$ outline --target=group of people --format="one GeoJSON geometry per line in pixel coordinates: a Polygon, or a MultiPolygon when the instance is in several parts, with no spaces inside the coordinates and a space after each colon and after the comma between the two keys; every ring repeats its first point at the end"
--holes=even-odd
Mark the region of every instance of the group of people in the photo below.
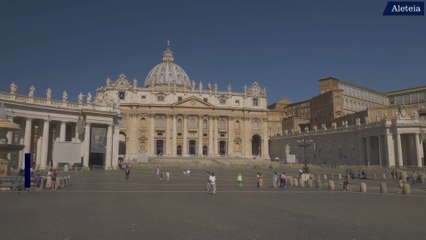
{"type": "Polygon", "coordinates": [[[286,173],[284,172],[280,173],[274,172],[272,179],[273,183],[273,187],[276,188],[280,187],[281,189],[285,189],[287,186],[287,180],[286,173]]]}
{"type": "Polygon", "coordinates": [[[36,173],[34,177],[34,181],[36,185],[36,191],[41,190],[44,188],[47,190],[57,190],[58,186],[56,182],[57,177],[57,173],[56,169],[52,169],[51,167],[45,176],[42,176],[40,172],[38,170],[36,173]],[[43,180],[46,180],[46,184],[44,187],[43,180]]]}

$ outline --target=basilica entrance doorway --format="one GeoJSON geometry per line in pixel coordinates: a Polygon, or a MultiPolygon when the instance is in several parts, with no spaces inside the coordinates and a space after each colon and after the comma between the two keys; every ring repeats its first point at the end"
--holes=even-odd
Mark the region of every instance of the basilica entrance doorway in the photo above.
{"type": "Polygon", "coordinates": [[[182,147],[183,146],[179,145],[177,147],[177,153],[175,153],[179,156],[183,155],[182,154],[182,147]]]}
{"type": "Polygon", "coordinates": [[[208,148],[205,144],[203,147],[203,155],[207,155],[208,153],[208,148]]]}
{"type": "Polygon", "coordinates": [[[189,155],[195,155],[196,153],[196,140],[189,140],[189,155]]]}
{"type": "Polygon", "coordinates": [[[222,155],[226,155],[227,153],[226,145],[226,141],[219,141],[219,154],[222,155]]]}
{"type": "Polygon", "coordinates": [[[164,141],[162,140],[156,140],[156,153],[158,156],[162,156],[164,153],[164,141]]]}
{"type": "Polygon", "coordinates": [[[261,154],[261,138],[260,136],[256,134],[257,135],[253,135],[252,140],[252,155],[255,156],[260,156],[261,154]]]}

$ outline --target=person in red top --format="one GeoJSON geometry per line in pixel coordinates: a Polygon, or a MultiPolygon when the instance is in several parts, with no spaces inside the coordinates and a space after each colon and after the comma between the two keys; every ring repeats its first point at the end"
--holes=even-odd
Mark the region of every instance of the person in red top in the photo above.
{"type": "Polygon", "coordinates": [[[258,187],[258,188],[262,188],[263,186],[263,177],[261,173],[259,173],[258,172],[257,177],[258,185],[257,183],[258,187]]]}

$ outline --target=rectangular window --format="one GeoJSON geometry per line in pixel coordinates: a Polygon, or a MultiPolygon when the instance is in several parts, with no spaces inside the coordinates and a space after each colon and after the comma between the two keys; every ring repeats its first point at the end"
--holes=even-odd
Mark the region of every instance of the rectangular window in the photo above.
{"type": "Polygon", "coordinates": [[[145,94],[144,96],[143,94],[141,97],[142,100],[145,100],[146,98],[145,94]]]}
{"type": "Polygon", "coordinates": [[[235,105],[238,106],[240,105],[240,101],[239,100],[235,100],[235,105]]]}
{"type": "Polygon", "coordinates": [[[164,101],[164,96],[159,96],[157,97],[158,101],[164,101]]]}
{"type": "Polygon", "coordinates": [[[182,97],[178,97],[178,101],[182,101],[182,97]]]}
{"type": "Polygon", "coordinates": [[[222,105],[226,103],[226,100],[224,99],[220,99],[220,104],[222,104],[222,105]]]}
{"type": "Polygon", "coordinates": [[[258,103],[258,98],[253,98],[253,106],[258,106],[259,102],[258,103]]]}
{"type": "Polygon", "coordinates": [[[208,102],[208,99],[206,98],[202,99],[206,102],[208,102]]]}

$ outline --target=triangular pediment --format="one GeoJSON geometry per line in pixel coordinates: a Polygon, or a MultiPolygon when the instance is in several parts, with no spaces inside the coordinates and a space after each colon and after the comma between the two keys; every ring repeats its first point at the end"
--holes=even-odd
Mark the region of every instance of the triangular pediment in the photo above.
{"type": "Polygon", "coordinates": [[[192,107],[213,107],[213,105],[207,102],[203,101],[203,100],[193,96],[190,97],[185,99],[184,99],[181,101],[175,103],[171,106],[192,107]]]}

